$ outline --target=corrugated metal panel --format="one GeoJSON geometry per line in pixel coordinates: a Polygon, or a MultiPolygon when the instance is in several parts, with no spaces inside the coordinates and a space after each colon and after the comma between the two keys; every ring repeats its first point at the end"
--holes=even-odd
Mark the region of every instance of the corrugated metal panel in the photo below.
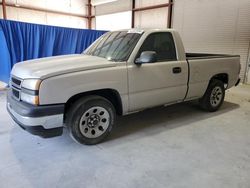
{"type": "MultiPolygon", "coordinates": [[[[12,20],[21,21],[30,23],[43,24],[49,25],[60,26],[76,28],[86,28],[87,20],[79,17],[64,15],[60,15],[52,13],[43,12],[41,11],[29,10],[21,8],[11,7],[7,6],[6,9],[7,15],[7,19],[12,20]]],[[[66,9],[65,12],[67,12],[66,9]]]]}
{"type": "Polygon", "coordinates": [[[6,3],[16,4],[17,3],[22,6],[29,6],[33,7],[46,9],[51,10],[67,12],[71,13],[75,13],[79,14],[86,15],[87,11],[86,6],[87,0],[34,0],[17,0],[19,1],[13,0],[6,0],[6,3]]]}
{"type": "Polygon", "coordinates": [[[242,79],[246,74],[248,70],[249,59],[248,59],[250,43],[250,1],[248,0],[242,0],[240,1],[239,2],[239,9],[238,16],[236,33],[235,42],[235,53],[240,54],[241,56],[242,68],[241,75],[242,79]]]}
{"type": "Polygon", "coordinates": [[[167,22],[168,12],[168,8],[166,7],[162,7],[164,8],[160,8],[149,10],[137,12],[135,12],[135,27],[138,28],[167,28],[167,22]]]}
{"type": "Polygon", "coordinates": [[[177,0],[174,2],[173,23],[173,27],[179,31],[182,37],[186,51],[193,52],[221,53],[236,54],[241,55],[241,62],[242,68],[240,76],[244,79],[247,66],[246,67],[247,61],[250,38],[250,0],[213,0],[215,1],[208,0],[177,0]]]}
{"type": "Polygon", "coordinates": [[[151,6],[155,5],[168,3],[168,0],[136,0],[135,3],[135,7],[138,8],[144,7],[151,6]]]}
{"type": "Polygon", "coordinates": [[[130,0],[120,0],[113,2],[95,6],[95,14],[96,16],[108,14],[116,13],[120,12],[129,11],[132,9],[132,1],[130,0]]]}
{"type": "Polygon", "coordinates": [[[86,19],[81,18],[72,16],[62,15],[58,16],[58,14],[42,12],[40,11],[26,10],[26,9],[11,7],[7,7],[6,9],[7,15],[7,19],[21,21],[31,23],[42,24],[49,25],[60,26],[76,28],[86,28],[86,23],[87,25],[86,19]]]}

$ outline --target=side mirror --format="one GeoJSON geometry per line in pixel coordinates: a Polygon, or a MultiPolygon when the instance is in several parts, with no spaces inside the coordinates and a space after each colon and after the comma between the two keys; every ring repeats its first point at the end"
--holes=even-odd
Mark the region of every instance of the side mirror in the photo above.
{"type": "Polygon", "coordinates": [[[135,64],[141,64],[148,63],[152,63],[157,61],[156,54],[156,52],[154,51],[145,51],[141,53],[140,57],[135,60],[135,64]]]}

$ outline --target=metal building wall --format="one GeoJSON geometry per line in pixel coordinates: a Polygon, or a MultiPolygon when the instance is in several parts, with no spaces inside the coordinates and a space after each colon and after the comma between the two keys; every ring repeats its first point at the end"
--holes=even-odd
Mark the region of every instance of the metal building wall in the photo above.
{"type": "MultiPolygon", "coordinates": [[[[149,10],[137,12],[135,12],[135,27],[142,28],[166,28],[167,26],[168,12],[168,8],[166,7],[162,7],[164,8],[160,8],[149,10]]],[[[170,2],[167,0],[136,0],[135,3],[135,8],[139,8],[144,7],[158,5],[170,2]]]]}
{"type": "Polygon", "coordinates": [[[240,75],[243,80],[246,79],[247,68],[249,63],[249,59],[250,29],[250,0],[202,0],[175,0],[174,4],[173,19],[173,27],[179,31],[182,37],[186,51],[191,52],[223,53],[233,54],[237,54],[241,56],[241,63],[242,67],[240,75]]]}
{"type": "MultiPolygon", "coordinates": [[[[41,24],[60,26],[70,27],[77,28],[87,28],[87,20],[81,17],[51,13],[44,11],[38,11],[25,9],[21,8],[23,6],[33,7],[42,9],[46,9],[54,11],[57,11],[82,15],[87,15],[87,9],[86,5],[88,0],[34,0],[6,0],[6,3],[14,5],[16,4],[22,6],[20,7],[12,7],[8,6],[6,7],[7,15],[7,19],[32,23],[41,24]]],[[[2,18],[2,7],[0,13],[2,18]]]]}
{"type": "MultiPolygon", "coordinates": [[[[166,28],[167,26],[168,14],[168,10],[167,6],[162,8],[158,8],[150,10],[138,11],[135,12],[134,23],[134,27],[139,28],[166,28]]],[[[132,11],[132,0],[120,0],[113,2],[95,6],[95,15],[97,16],[116,13],[120,12],[131,11],[132,11]]],[[[135,0],[135,8],[139,8],[157,5],[164,4],[170,2],[167,0],[135,0]]]]}
{"type": "Polygon", "coordinates": [[[136,12],[135,13],[135,28],[167,28],[167,26],[168,8],[164,7],[165,8],[159,8],[151,10],[136,12]]]}
{"type": "Polygon", "coordinates": [[[98,16],[103,15],[116,13],[128,11],[131,11],[132,4],[132,0],[120,0],[116,1],[99,5],[95,6],[95,15],[98,16]]]}
{"type": "Polygon", "coordinates": [[[94,28],[98,29],[111,30],[115,30],[129,28],[131,24],[130,25],[131,20],[131,16],[128,17],[124,20],[119,20],[124,17],[121,15],[128,15],[131,10],[132,5],[132,1],[130,0],[118,0],[120,1],[116,1],[99,5],[98,5],[94,7],[95,11],[95,21],[92,22],[95,23],[95,27],[94,28]]]}

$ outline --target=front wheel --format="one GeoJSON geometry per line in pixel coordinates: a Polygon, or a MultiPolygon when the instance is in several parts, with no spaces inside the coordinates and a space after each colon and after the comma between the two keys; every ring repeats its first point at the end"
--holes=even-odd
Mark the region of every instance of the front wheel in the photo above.
{"type": "Polygon", "coordinates": [[[222,81],[214,79],[210,82],[208,87],[204,95],[199,101],[200,105],[204,110],[212,112],[217,111],[223,103],[225,95],[225,91],[224,84],[222,81]]]}
{"type": "Polygon", "coordinates": [[[102,97],[96,96],[88,96],[77,101],[73,104],[67,114],[66,122],[66,126],[69,128],[71,137],[79,143],[84,144],[90,145],[99,143],[108,136],[112,129],[115,121],[115,111],[113,106],[111,102],[106,99],[102,97]]]}

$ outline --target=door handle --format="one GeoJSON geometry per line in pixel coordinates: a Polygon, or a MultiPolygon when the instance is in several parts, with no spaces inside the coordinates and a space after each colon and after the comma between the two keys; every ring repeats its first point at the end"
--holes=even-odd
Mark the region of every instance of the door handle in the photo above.
{"type": "Polygon", "coordinates": [[[181,73],[181,67],[174,67],[173,69],[173,73],[176,74],[181,73]]]}

